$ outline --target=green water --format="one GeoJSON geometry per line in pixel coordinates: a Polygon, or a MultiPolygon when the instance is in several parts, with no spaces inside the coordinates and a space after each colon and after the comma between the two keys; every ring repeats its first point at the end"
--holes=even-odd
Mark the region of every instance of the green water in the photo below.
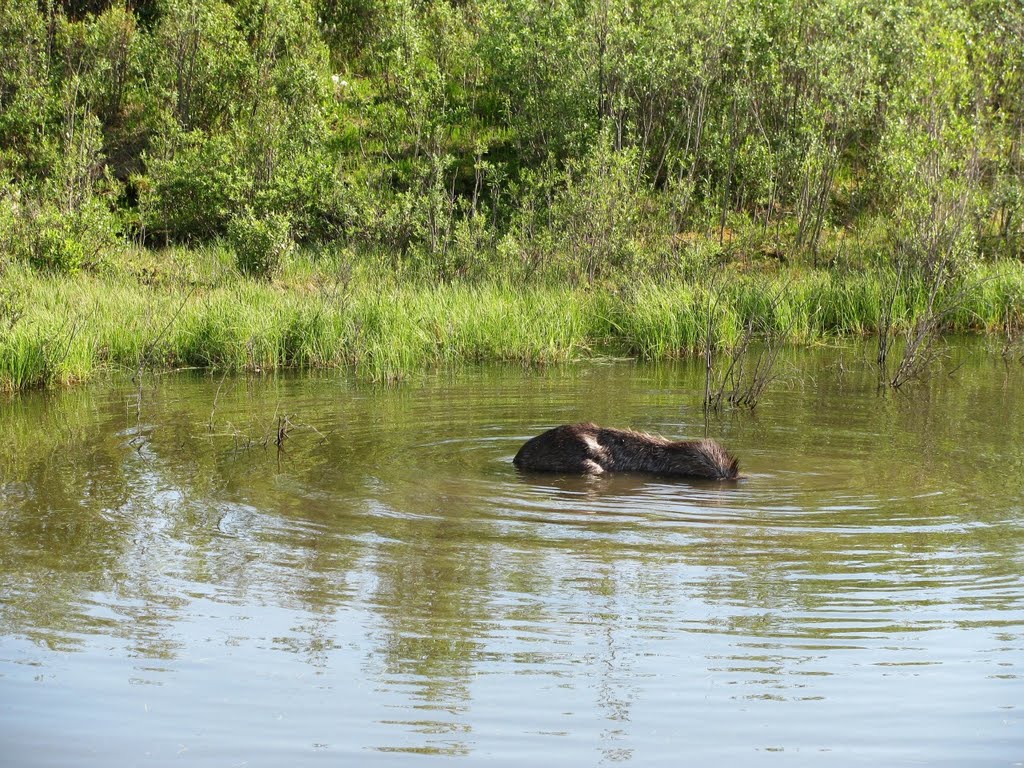
{"type": "Polygon", "coordinates": [[[878,396],[865,351],[853,347],[790,353],[772,390],[754,413],[728,413],[711,419],[707,429],[741,459],[744,481],[721,485],[626,475],[593,479],[519,474],[510,461],[523,440],[555,424],[586,419],[686,438],[705,434],[700,365],[650,367],[624,363],[543,370],[491,369],[436,376],[395,389],[365,388],[335,377],[233,378],[183,373],[0,401],[4,444],[0,472],[0,762],[5,766],[262,766],[434,764],[491,765],[887,765],[1014,766],[1024,762],[1024,365],[1009,366],[975,343],[952,346],[946,374],[904,395],[878,396]]]}

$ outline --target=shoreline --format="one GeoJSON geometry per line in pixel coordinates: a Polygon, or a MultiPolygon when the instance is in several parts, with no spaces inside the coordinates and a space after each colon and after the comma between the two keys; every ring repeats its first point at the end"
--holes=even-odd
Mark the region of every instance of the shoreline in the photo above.
{"type": "MultiPolygon", "coordinates": [[[[0,392],[73,385],[112,370],[168,370],[180,368],[262,372],[285,369],[345,369],[364,381],[394,383],[422,371],[469,363],[513,363],[532,366],[613,356],[653,360],[677,359],[704,353],[709,335],[714,349],[728,349],[751,323],[756,338],[770,336],[775,343],[806,344],[828,338],[875,334],[885,305],[891,298],[896,329],[910,328],[927,302],[922,284],[911,281],[893,295],[882,270],[839,271],[796,266],[754,271],[726,264],[714,276],[620,279],[618,285],[516,284],[498,279],[473,282],[400,281],[378,270],[297,256],[275,281],[257,281],[234,272],[224,253],[196,250],[165,273],[136,265],[67,275],[39,272],[18,264],[7,267],[0,299],[0,392]]],[[[942,333],[1019,334],[1024,326],[1024,263],[1004,261],[979,265],[938,300],[954,302],[942,317],[942,333]]]]}

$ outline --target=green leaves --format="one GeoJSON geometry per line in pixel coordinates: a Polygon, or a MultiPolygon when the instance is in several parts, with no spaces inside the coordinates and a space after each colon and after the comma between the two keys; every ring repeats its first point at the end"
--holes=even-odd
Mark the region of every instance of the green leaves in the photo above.
{"type": "Polygon", "coordinates": [[[965,251],[1018,254],[1024,205],[1024,13],[1014,2],[932,0],[723,3],[712,0],[178,0],[77,5],[74,15],[32,0],[0,0],[0,172],[20,193],[24,210],[55,210],[70,218],[110,213],[99,226],[151,244],[221,238],[233,217],[284,215],[298,241],[344,240],[443,278],[468,273],[470,264],[567,264],[586,277],[660,260],[699,233],[725,247],[737,225],[772,241],[770,251],[815,259],[837,233],[869,228],[887,218],[906,243],[913,228],[927,228],[939,201],[967,200],[972,225],[955,239],[965,251]]]}
{"type": "Polygon", "coordinates": [[[247,210],[232,218],[228,225],[228,241],[234,251],[238,268],[245,275],[266,280],[273,278],[280,268],[282,260],[294,247],[288,218],[279,214],[270,214],[259,218],[247,210]]]}

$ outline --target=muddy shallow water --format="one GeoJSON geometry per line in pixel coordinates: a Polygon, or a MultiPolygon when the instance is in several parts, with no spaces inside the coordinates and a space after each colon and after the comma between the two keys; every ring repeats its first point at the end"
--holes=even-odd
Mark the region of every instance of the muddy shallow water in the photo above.
{"type": "Polygon", "coordinates": [[[544,762],[566,765],[626,764],[1015,766],[1024,762],[1024,366],[1009,367],[973,342],[950,348],[957,370],[905,395],[878,396],[864,350],[852,346],[790,353],[772,390],[755,412],[713,417],[706,429],[739,456],[745,478],[737,483],[692,483],[638,476],[583,478],[519,474],[510,460],[525,439],[556,424],[585,419],[690,438],[704,435],[701,366],[610,363],[544,370],[490,369],[435,376],[394,389],[363,388],[337,376],[234,378],[184,373],[0,401],[6,447],[0,460],[0,753],[10,766],[436,764],[438,754],[463,765],[544,762]]]}

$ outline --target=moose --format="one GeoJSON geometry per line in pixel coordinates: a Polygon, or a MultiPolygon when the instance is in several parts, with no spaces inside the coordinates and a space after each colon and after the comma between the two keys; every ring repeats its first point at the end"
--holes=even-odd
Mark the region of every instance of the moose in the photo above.
{"type": "Polygon", "coordinates": [[[730,455],[719,443],[711,439],[674,441],[658,436],[627,429],[604,428],[589,422],[559,426],[530,439],[519,450],[513,460],[514,465],[523,470],[595,475],[611,472],[638,472],[719,480],[733,480],[739,477],[738,460],[730,455]]]}

